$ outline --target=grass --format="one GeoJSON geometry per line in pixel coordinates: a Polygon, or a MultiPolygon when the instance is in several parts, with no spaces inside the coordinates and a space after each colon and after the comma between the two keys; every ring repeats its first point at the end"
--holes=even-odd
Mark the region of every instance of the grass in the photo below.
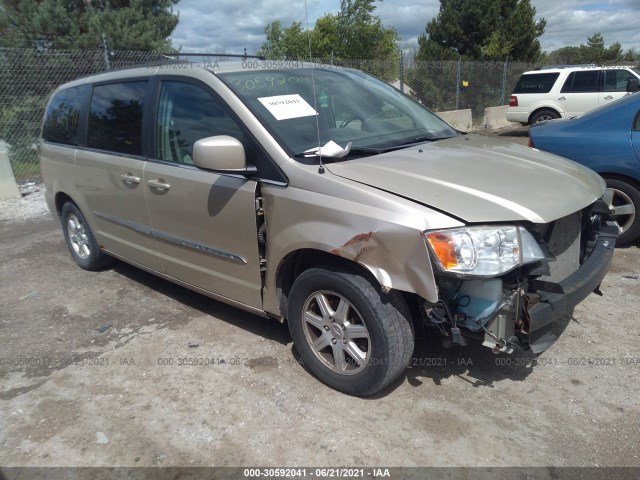
{"type": "Polygon", "coordinates": [[[19,184],[28,181],[40,181],[40,169],[39,162],[36,160],[32,161],[26,161],[12,162],[12,166],[16,182],[19,184]]]}

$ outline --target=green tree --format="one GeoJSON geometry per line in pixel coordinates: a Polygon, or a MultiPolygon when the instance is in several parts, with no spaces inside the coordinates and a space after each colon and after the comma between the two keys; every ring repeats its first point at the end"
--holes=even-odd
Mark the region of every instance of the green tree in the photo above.
{"type": "Polygon", "coordinates": [[[281,58],[303,58],[308,52],[308,43],[307,34],[302,30],[301,23],[295,22],[290,26],[283,29],[280,20],[275,20],[265,28],[266,41],[263,44],[258,52],[259,55],[272,59],[281,58]]]}
{"type": "Polygon", "coordinates": [[[427,23],[425,33],[420,36],[417,58],[424,60],[453,60],[461,57],[466,60],[497,59],[508,58],[517,61],[535,61],[540,57],[541,49],[538,39],[544,32],[546,22],[544,18],[537,21],[534,19],[536,11],[529,0],[441,0],[439,14],[427,23]]]}
{"type": "Polygon", "coordinates": [[[396,44],[398,40],[397,32],[393,29],[384,27],[379,17],[372,14],[375,10],[374,0],[341,0],[341,9],[337,16],[337,31],[338,43],[334,45],[334,54],[339,57],[386,59],[395,57],[397,53],[396,44]]]}
{"type": "Polygon", "coordinates": [[[173,12],[173,7],[180,0],[116,0],[112,1],[96,0],[3,0],[0,4],[0,46],[6,47],[52,49],[94,49],[99,47],[104,36],[110,50],[137,50],[166,51],[171,49],[169,37],[178,24],[178,15],[173,12]]]}
{"type": "Polygon", "coordinates": [[[561,48],[552,52],[548,56],[548,62],[554,64],[579,64],[590,63],[601,64],[621,62],[628,58],[633,62],[633,55],[631,51],[624,55],[621,44],[617,42],[614,43],[607,48],[602,34],[598,32],[587,38],[587,45],[583,44],[579,46],[569,46],[561,48]]]}
{"type": "Polygon", "coordinates": [[[281,22],[276,20],[265,27],[266,40],[257,54],[270,58],[305,58],[309,56],[309,36],[311,40],[311,52],[314,57],[327,58],[332,56],[337,60],[349,58],[376,59],[397,59],[399,54],[396,44],[398,37],[396,30],[384,26],[379,18],[374,15],[375,7],[375,0],[341,0],[341,9],[337,15],[328,14],[318,19],[312,31],[302,30],[301,23],[294,22],[291,26],[283,28],[281,22]]]}
{"type": "Polygon", "coordinates": [[[626,62],[633,63],[640,62],[640,53],[636,52],[635,48],[631,48],[625,53],[623,57],[623,61],[626,62]]]}

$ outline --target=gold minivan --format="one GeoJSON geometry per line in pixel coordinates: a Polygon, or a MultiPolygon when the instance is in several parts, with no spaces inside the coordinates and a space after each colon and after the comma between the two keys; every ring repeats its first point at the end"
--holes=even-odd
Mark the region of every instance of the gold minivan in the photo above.
{"type": "Polygon", "coordinates": [[[555,342],[575,306],[598,287],[609,267],[619,229],[601,199],[605,186],[598,175],[575,163],[523,146],[458,132],[419,104],[387,84],[359,71],[300,63],[232,62],[203,68],[172,64],[110,72],[69,82],[54,91],[46,109],[39,148],[48,206],[60,221],[72,257],[80,267],[90,270],[105,268],[117,258],[203,294],[261,316],[287,322],[295,345],[307,368],[326,384],[345,393],[364,396],[379,392],[403,372],[412,356],[416,326],[425,324],[449,346],[480,342],[498,353],[522,349],[538,354],[555,342]]]}

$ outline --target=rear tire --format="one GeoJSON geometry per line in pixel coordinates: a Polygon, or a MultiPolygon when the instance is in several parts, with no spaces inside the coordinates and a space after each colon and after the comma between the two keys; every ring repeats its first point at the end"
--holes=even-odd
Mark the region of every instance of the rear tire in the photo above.
{"type": "Polygon", "coordinates": [[[61,220],[65,241],[73,259],[77,265],[86,270],[94,271],[102,269],[112,264],[115,260],[108,255],[102,252],[84,216],[77,206],[70,202],[64,204],[61,213],[61,220]]]}
{"type": "Polygon", "coordinates": [[[560,118],[559,114],[553,110],[547,109],[542,109],[534,114],[531,118],[529,124],[533,124],[544,121],[549,120],[560,118]]]}
{"type": "Polygon", "coordinates": [[[616,242],[616,246],[624,247],[633,245],[637,241],[640,236],[640,190],[635,186],[622,180],[614,178],[605,178],[606,183],[608,188],[613,190],[613,195],[606,193],[603,197],[607,204],[614,211],[613,215],[620,226],[622,231],[616,242]]]}
{"type": "Polygon", "coordinates": [[[296,279],[289,296],[288,323],[292,338],[305,365],[322,382],[335,389],[350,395],[366,396],[375,394],[387,386],[404,371],[413,353],[414,339],[409,310],[403,297],[396,291],[385,293],[362,275],[334,267],[308,269],[296,279]]]}

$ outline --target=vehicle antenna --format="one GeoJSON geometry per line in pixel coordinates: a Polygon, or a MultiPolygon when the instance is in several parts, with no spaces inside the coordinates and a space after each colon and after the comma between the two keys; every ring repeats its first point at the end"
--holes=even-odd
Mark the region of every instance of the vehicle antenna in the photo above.
{"type": "Polygon", "coordinates": [[[323,174],[325,170],[322,159],[322,152],[320,140],[319,122],[318,115],[314,74],[314,69],[312,52],[311,45],[311,33],[309,27],[308,10],[307,5],[307,1],[305,0],[305,8],[306,26],[308,41],[309,57],[311,65],[312,89],[313,94],[314,106],[316,122],[316,126],[318,145],[318,150],[319,166],[318,173],[323,174]]]}

